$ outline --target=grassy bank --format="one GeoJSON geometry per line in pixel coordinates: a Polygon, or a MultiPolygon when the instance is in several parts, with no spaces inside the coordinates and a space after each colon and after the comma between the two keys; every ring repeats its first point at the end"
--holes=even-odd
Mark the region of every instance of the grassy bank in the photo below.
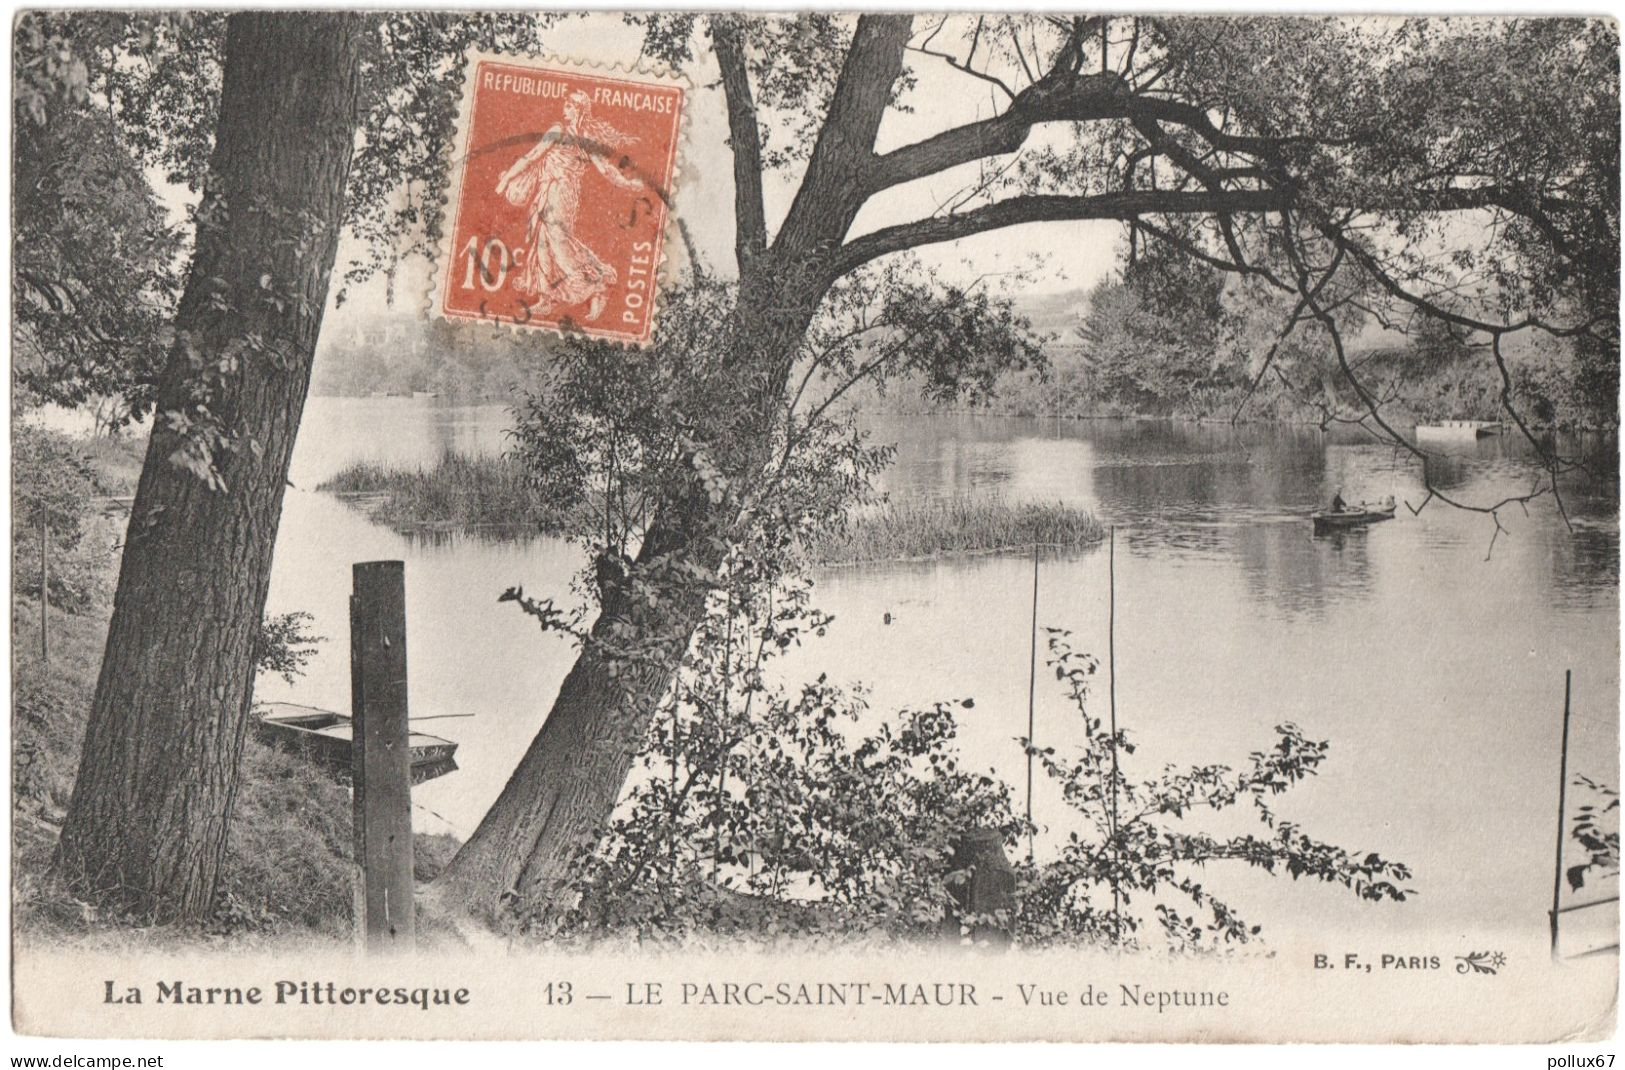
{"type": "MultiPolygon", "coordinates": [[[[38,643],[38,603],[20,600],[13,607],[13,895],[15,931],[26,939],[64,939],[112,948],[229,939],[234,947],[290,940],[345,941],[351,939],[351,807],[348,791],[303,762],[250,739],[246,747],[220,899],[210,923],[201,930],[133,925],[126,919],[105,916],[75,897],[50,874],[50,860],[71,793],[107,627],[106,609],[76,614],[52,611],[50,665],[42,665],[38,643]]],[[[426,879],[443,866],[457,845],[450,836],[416,836],[419,876],[426,879]]]]}
{"type": "Polygon", "coordinates": [[[470,456],[447,450],[431,468],[403,468],[364,462],[350,465],[319,485],[317,489],[347,498],[376,521],[401,531],[470,530],[556,531],[564,518],[528,484],[519,466],[505,458],[487,455],[470,456]]]}
{"type": "Polygon", "coordinates": [[[889,502],[854,519],[845,531],[823,534],[808,548],[811,558],[822,565],[852,565],[1004,551],[1036,545],[1053,548],[1076,548],[1096,543],[1106,535],[1103,526],[1087,511],[1059,503],[1012,503],[996,497],[957,496],[949,498],[913,499],[889,502]]]}
{"type": "MultiPolygon", "coordinates": [[[[1105,531],[1089,512],[1058,503],[1010,503],[998,497],[962,497],[891,502],[854,518],[846,530],[818,537],[807,549],[812,560],[820,565],[846,565],[992,552],[1038,545],[1070,549],[1101,540],[1105,531]]],[[[402,531],[461,530],[489,533],[555,531],[563,520],[526,482],[517,465],[501,457],[471,457],[447,451],[432,468],[403,468],[364,463],[349,466],[317,488],[346,498],[376,521],[402,531]]]]}

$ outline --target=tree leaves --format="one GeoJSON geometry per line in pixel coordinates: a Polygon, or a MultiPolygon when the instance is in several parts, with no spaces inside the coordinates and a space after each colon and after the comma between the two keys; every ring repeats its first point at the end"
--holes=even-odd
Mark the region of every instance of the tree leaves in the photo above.
{"type": "Polygon", "coordinates": [[[1412,892],[1402,885],[1411,878],[1409,868],[1369,851],[1363,855],[1314,840],[1292,823],[1279,820],[1268,801],[1316,772],[1329,753],[1329,743],[1310,739],[1293,723],[1278,724],[1273,748],[1249,754],[1249,765],[1239,770],[1220,764],[1165,769],[1158,777],[1136,782],[1123,773],[1121,757],[1133,752],[1125,732],[1112,733],[1087,711],[1095,659],[1072,651],[1067,632],[1051,629],[1047,643],[1057,678],[1064,681],[1089,737],[1086,747],[1069,758],[1022,741],[1047,774],[1060,785],[1065,802],[1084,819],[1086,834],[1070,833],[1056,860],[1024,869],[1017,937],[1036,943],[1091,941],[1143,944],[1147,918],[1127,908],[1138,897],[1147,897],[1165,940],[1176,949],[1195,949],[1246,943],[1260,932],[1182,871],[1216,861],[1236,861],[1264,871],[1341,885],[1363,899],[1403,901],[1412,892]],[[1267,833],[1217,837],[1165,821],[1246,807],[1267,833]],[[1209,913],[1205,921],[1179,911],[1166,897],[1177,892],[1209,913]]]}
{"type": "Polygon", "coordinates": [[[168,321],[179,293],[178,256],[183,245],[113,121],[91,103],[82,51],[89,41],[108,40],[111,24],[99,18],[30,14],[19,21],[17,57],[33,78],[31,93],[19,92],[14,157],[13,305],[17,318],[13,371],[25,400],[74,406],[117,395],[123,404],[108,411],[108,430],[143,416],[152,404],[154,387],[168,344],[168,321]]]}
{"type": "Polygon", "coordinates": [[[1572,889],[1578,891],[1593,872],[1602,877],[1617,876],[1620,870],[1620,848],[1619,829],[1620,795],[1616,788],[1586,776],[1578,775],[1571,781],[1575,787],[1585,790],[1588,801],[1577,806],[1571,819],[1569,836],[1589,854],[1586,862],[1569,868],[1565,873],[1572,889]]]}

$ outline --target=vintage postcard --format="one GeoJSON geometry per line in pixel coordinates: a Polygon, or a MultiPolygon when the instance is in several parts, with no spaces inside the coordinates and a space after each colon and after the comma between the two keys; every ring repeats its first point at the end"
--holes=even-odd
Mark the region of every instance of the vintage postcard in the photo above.
{"type": "Polygon", "coordinates": [[[24,11],[12,23],[11,1017],[30,1037],[1579,1043],[1614,1035],[1619,971],[1619,24],[1607,18],[973,13],[24,11]]]}

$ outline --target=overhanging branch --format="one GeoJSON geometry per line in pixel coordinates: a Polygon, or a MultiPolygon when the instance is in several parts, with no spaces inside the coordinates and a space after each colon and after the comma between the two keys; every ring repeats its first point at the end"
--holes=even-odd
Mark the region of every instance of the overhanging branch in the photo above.
{"type": "Polygon", "coordinates": [[[1217,196],[1209,192],[1134,190],[1081,196],[1036,194],[1014,197],[962,213],[928,218],[876,230],[845,243],[835,261],[840,275],[881,256],[916,247],[950,241],[1001,228],[1033,222],[1099,220],[1133,220],[1142,215],[1226,212],[1239,213],[1276,211],[1288,202],[1273,191],[1238,191],[1217,196]]]}
{"type": "MultiPolygon", "coordinates": [[[[880,256],[920,246],[952,241],[1000,228],[1035,222],[1104,220],[1134,221],[1143,216],[1206,214],[1225,216],[1281,212],[1298,207],[1303,198],[1291,192],[1271,188],[1212,190],[1129,190],[1087,195],[1030,194],[1013,197],[961,213],[928,218],[878,229],[847,242],[834,259],[835,278],[880,256]]],[[[1499,187],[1404,189],[1388,191],[1386,196],[1373,196],[1358,207],[1366,211],[1449,212],[1506,206],[1507,196],[1499,187]]]]}

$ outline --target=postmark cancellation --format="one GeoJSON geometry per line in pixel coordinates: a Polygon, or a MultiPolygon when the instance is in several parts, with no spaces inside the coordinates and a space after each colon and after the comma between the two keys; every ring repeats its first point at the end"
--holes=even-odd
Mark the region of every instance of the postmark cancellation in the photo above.
{"type": "Polygon", "coordinates": [[[485,320],[517,328],[575,332],[634,346],[652,340],[685,103],[685,86],[678,78],[652,71],[579,65],[560,59],[507,56],[476,52],[468,55],[449,172],[446,210],[429,303],[429,314],[459,320],[485,320]]]}

